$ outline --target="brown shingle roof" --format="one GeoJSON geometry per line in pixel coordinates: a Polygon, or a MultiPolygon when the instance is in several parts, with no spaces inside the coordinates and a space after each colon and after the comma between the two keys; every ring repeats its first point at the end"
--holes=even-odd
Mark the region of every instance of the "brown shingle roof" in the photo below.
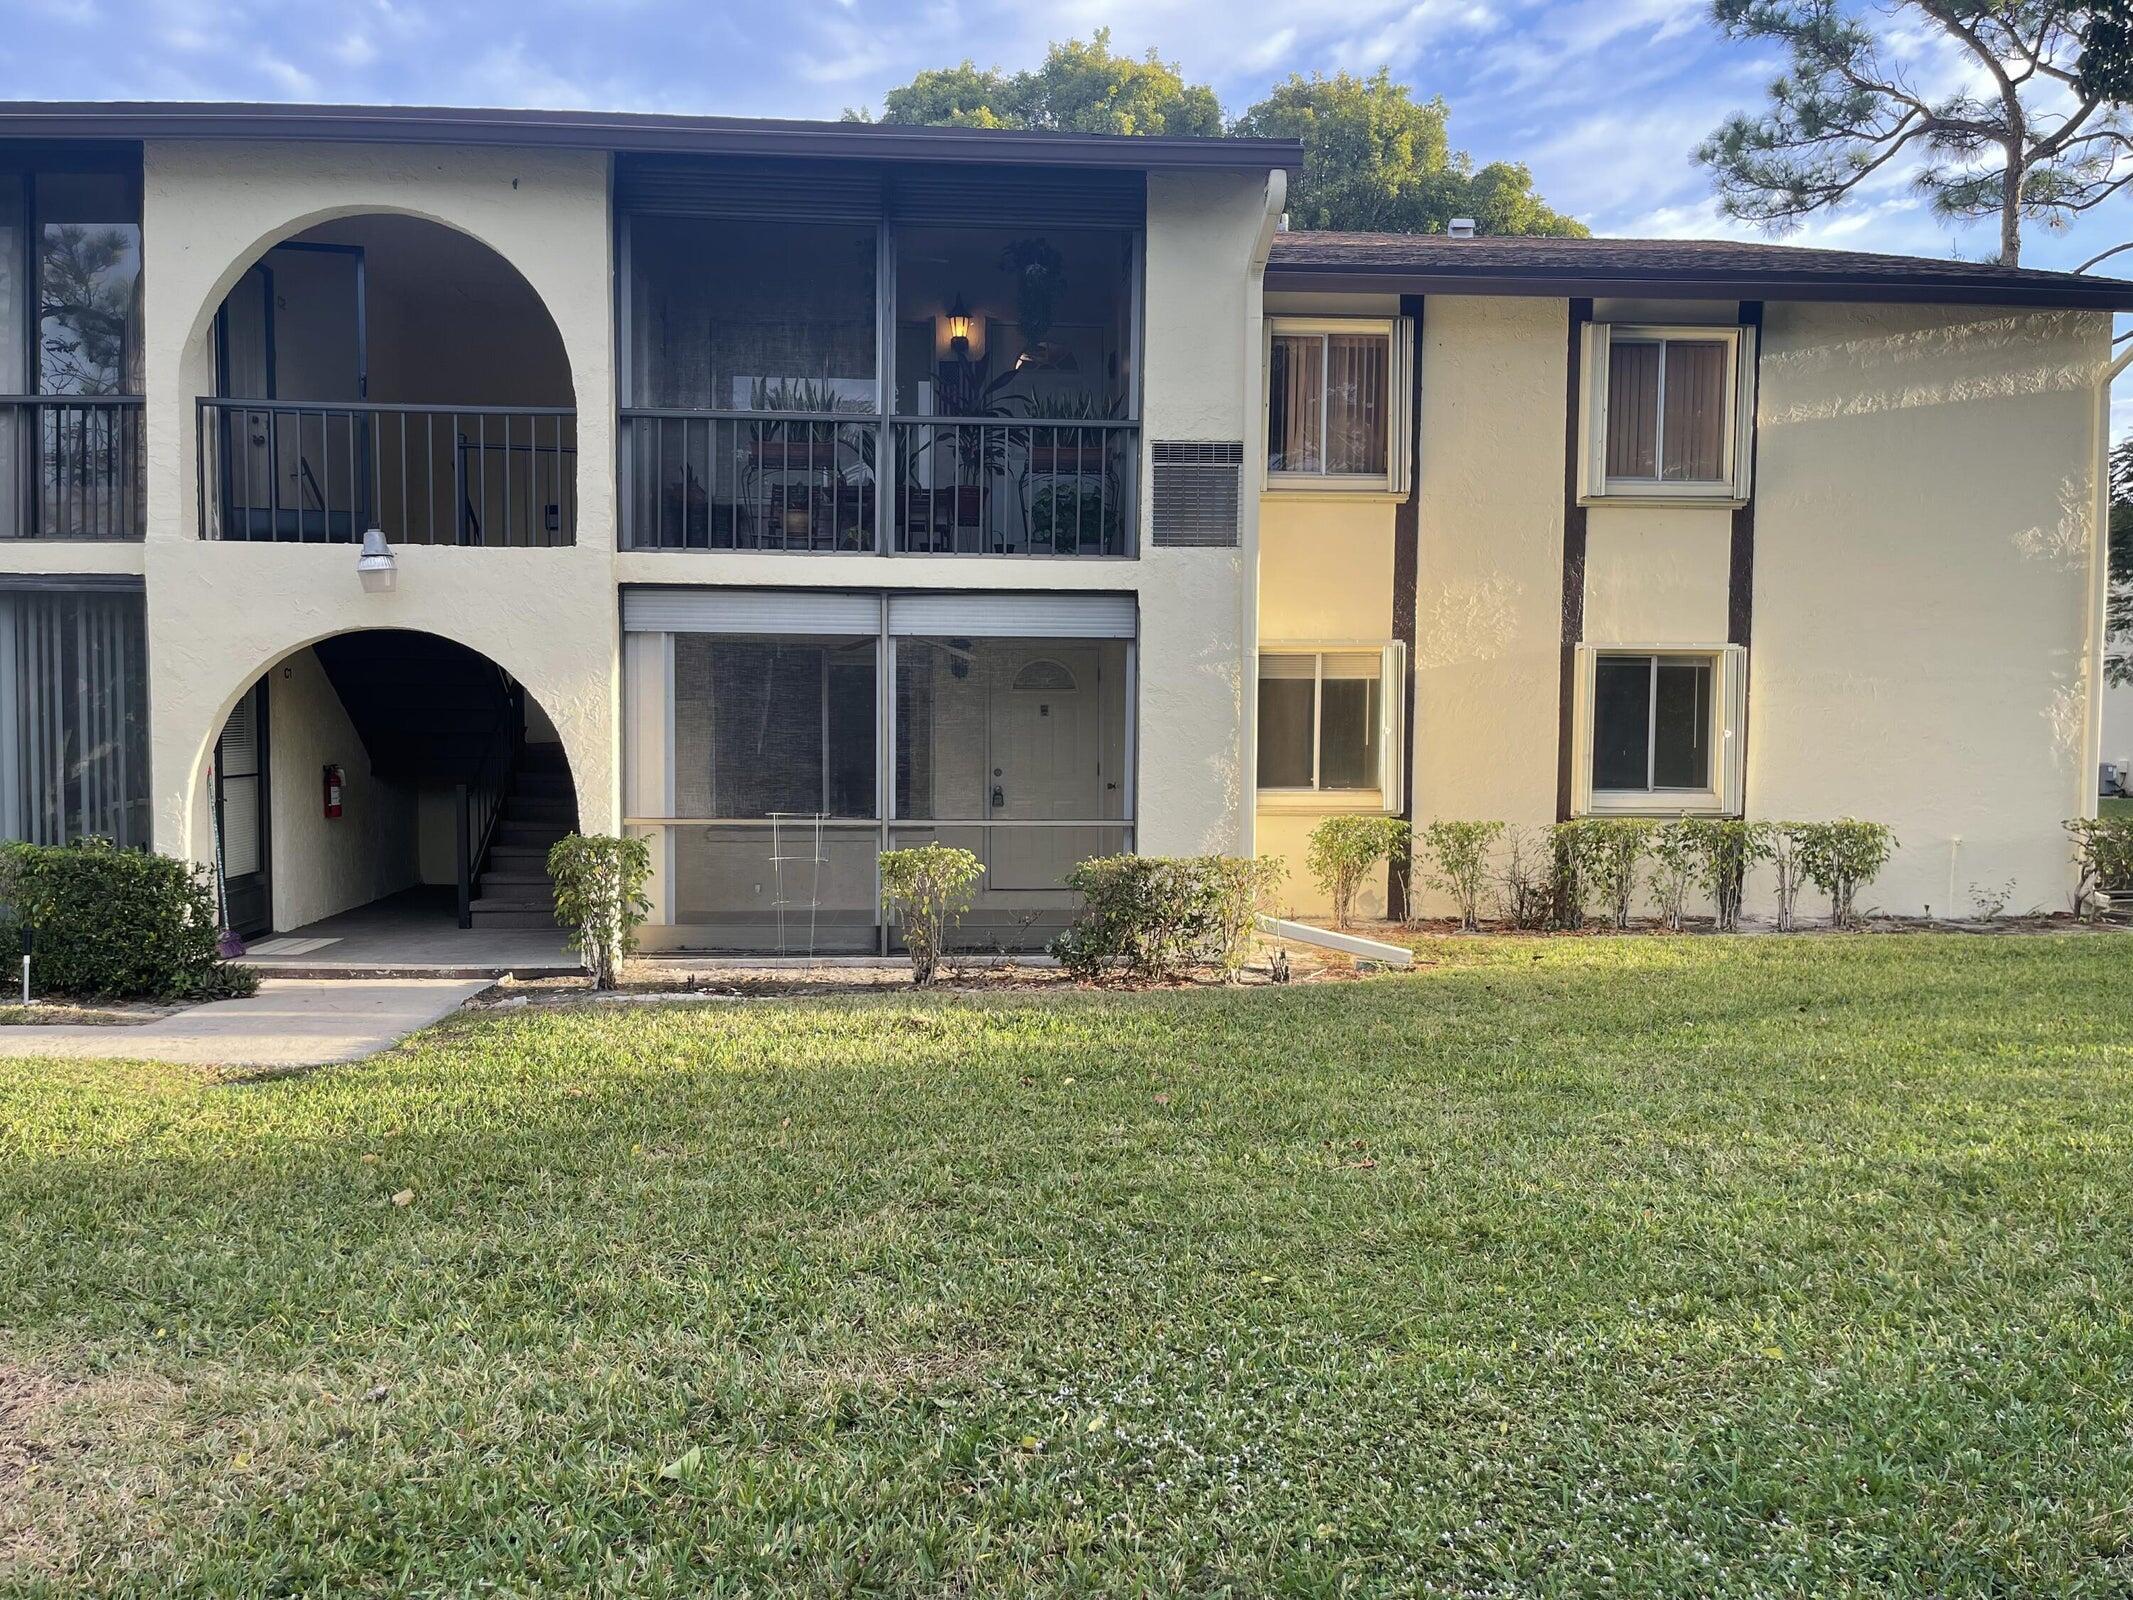
{"type": "Polygon", "coordinates": [[[1268,268],[1269,288],[1569,296],[1645,294],[1676,298],[1778,299],[2008,305],[2133,311],[2133,281],[1969,262],[1741,241],[1518,237],[1453,238],[1439,234],[1295,232],[1276,235],[1268,268]]]}

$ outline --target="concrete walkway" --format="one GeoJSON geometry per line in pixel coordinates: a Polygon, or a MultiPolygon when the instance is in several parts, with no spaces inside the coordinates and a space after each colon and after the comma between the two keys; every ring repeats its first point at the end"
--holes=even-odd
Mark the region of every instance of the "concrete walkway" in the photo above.
{"type": "Polygon", "coordinates": [[[250,1066],[309,1066],[360,1060],[449,1014],[489,986],[488,980],[423,979],[264,980],[255,997],[209,1003],[140,1025],[0,1026],[0,1056],[144,1060],[178,1064],[250,1066]]]}

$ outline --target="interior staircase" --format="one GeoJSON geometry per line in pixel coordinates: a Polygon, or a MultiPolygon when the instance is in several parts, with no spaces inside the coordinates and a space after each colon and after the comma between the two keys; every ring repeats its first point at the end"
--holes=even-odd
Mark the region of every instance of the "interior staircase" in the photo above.
{"type": "Polygon", "coordinates": [[[558,744],[521,745],[489,850],[478,866],[471,912],[475,927],[555,927],[553,880],[545,864],[550,847],[575,827],[575,804],[568,768],[558,744]]]}
{"type": "Polygon", "coordinates": [[[560,745],[523,741],[523,695],[502,671],[478,653],[432,635],[400,630],[379,630],[331,637],[316,646],[317,654],[366,750],[374,774],[434,791],[474,785],[488,798],[501,786],[485,852],[475,837],[468,910],[474,927],[554,928],[553,881],[545,868],[549,846],[576,827],[576,806],[567,763],[560,745]]]}

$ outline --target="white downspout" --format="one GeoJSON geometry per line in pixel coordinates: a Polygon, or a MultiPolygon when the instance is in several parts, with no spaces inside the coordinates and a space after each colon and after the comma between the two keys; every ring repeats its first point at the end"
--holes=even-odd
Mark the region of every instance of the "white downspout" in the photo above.
{"type": "Polygon", "coordinates": [[[1241,758],[1242,774],[1240,848],[1244,856],[1256,855],[1256,694],[1259,617],[1260,512],[1266,462],[1263,415],[1265,382],[1264,273],[1286,204],[1287,170],[1274,168],[1269,174],[1263,201],[1263,214],[1248,263],[1245,371],[1246,377],[1243,464],[1240,481],[1243,578],[1239,637],[1243,641],[1240,666],[1241,758]]]}
{"type": "Polygon", "coordinates": [[[2094,418],[2095,483],[2085,666],[2087,689],[2078,800],[2080,817],[2091,818],[2097,815],[2105,685],[2106,620],[2109,582],[2108,552],[2110,501],[2109,465],[2111,385],[2133,360],[2133,345],[2108,361],[2097,382],[2094,418]]]}

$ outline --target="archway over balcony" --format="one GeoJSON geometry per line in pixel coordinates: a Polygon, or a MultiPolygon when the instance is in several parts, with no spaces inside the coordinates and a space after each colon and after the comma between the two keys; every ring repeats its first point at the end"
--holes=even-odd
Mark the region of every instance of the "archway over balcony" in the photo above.
{"type": "Polygon", "coordinates": [[[290,651],[241,691],[208,751],[208,791],[217,873],[229,923],[264,960],[327,966],[553,966],[567,963],[545,862],[548,846],[578,824],[571,765],[553,720],[501,666],[472,648],[434,634],[394,628],[339,633],[290,651]]]}
{"type": "Polygon", "coordinates": [[[207,537],[241,541],[358,542],[373,527],[392,543],[547,547],[574,543],[577,515],[577,431],[570,366],[559,329],[539,296],[509,261],[467,234],[423,218],[383,213],[346,216],[312,227],[266,249],[237,276],[212,320],[213,393],[201,401],[197,503],[207,537]]]}

